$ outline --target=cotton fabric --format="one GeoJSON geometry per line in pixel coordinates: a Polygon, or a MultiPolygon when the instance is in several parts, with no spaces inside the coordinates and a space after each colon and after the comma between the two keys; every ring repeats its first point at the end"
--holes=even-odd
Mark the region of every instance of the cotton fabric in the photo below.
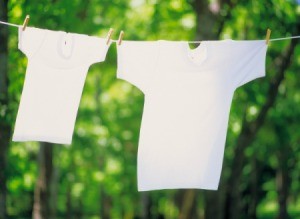
{"type": "Polygon", "coordinates": [[[195,49],[191,49],[187,42],[156,41],[150,42],[143,42],[123,41],[121,45],[117,47],[118,51],[118,64],[117,77],[127,81],[141,90],[145,96],[144,108],[140,132],[138,152],[138,190],[142,191],[162,189],[191,188],[217,190],[221,173],[223,158],[230,108],[234,92],[239,87],[250,81],[265,75],[265,59],[267,47],[265,40],[244,41],[223,40],[219,41],[204,41],[195,49]]]}
{"type": "Polygon", "coordinates": [[[41,141],[64,144],[70,144],[72,140],[72,136],[78,108],[86,76],[86,75],[91,64],[104,61],[109,45],[106,45],[106,39],[79,34],[28,27],[23,32],[21,26],[19,29],[19,41],[18,48],[28,57],[28,62],[23,90],[17,116],[13,137],[13,141],[41,141]]]}

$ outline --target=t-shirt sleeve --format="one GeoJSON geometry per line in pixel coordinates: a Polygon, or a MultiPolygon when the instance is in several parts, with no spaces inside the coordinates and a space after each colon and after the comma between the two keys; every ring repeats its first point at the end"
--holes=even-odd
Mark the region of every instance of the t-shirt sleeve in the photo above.
{"type": "Polygon", "coordinates": [[[88,45],[84,45],[84,48],[89,49],[88,54],[90,54],[90,60],[89,60],[93,65],[93,63],[102,62],[105,60],[106,56],[106,55],[111,44],[111,40],[107,45],[107,41],[105,38],[101,38],[97,37],[88,36],[88,38],[83,41],[88,45]]]}
{"type": "Polygon", "coordinates": [[[158,55],[158,47],[156,42],[137,42],[123,41],[121,45],[117,45],[118,59],[117,78],[125,80],[132,84],[138,88],[145,94],[150,88],[154,78],[157,63],[158,55]]]}
{"type": "Polygon", "coordinates": [[[19,27],[18,32],[18,47],[27,57],[28,58],[32,58],[41,46],[42,42],[43,42],[46,35],[46,31],[41,29],[30,27],[26,27],[26,28],[23,32],[22,27],[19,27]]]}
{"type": "Polygon", "coordinates": [[[229,47],[230,51],[228,53],[230,60],[231,58],[231,63],[233,67],[231,73],[231,79],[235,88],[243,85],[257,78],[264,77],[265,75],[265,66],[267,46],[265,40],[256,40],[254,41],[238,41],[232,42],[231,46],[229,47]]]}

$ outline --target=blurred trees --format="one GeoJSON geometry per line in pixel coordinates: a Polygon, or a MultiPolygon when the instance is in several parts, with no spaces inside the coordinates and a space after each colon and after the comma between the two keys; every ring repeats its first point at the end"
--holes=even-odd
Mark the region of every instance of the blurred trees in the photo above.
{"type": "MultiPolygon", "coordinates": [[[[8,28],[4,26],[0,30],[0,91],[0,218],[6,218],[6,200],[7,190],[6,186],[7,178],[6,176],[7,174],[6,170],[7,166],[7,154],[9,143],[10,136],[11,132],[11,122],[8,118],[10,117],[9,108],[9,99],[8,88],[9,84],[8,77],[8,28]]],[[[8,15],[7,14],[7,1],[0,1],[0,20],[7,20],[8,15]]]]}
{"type": "MultiPolygon", "coordinates": [[[[32,142],[24,143],[13,143],[10,139],[24,80],[24,74],[26,67],[26,59],[17,48],[17,28],[8,28],[1,24],[0,32],[0,218],[5,218],[5,212],[12,218],[105,218],[206,218],[210,219],[275,218],[295,218],[300,216],[300,201],[298,197],[300,190],[300,167],[299,156],[300,128],[298,123],[300,116],[300,82],[299,78],[300,50],[298,40],[277,41],[270,43],[267,55],[266,78],[256,80],[238,89],[235,94],[231,110],[221,181],[219,191],[187,190],[166,190],[138,193],[136,183],[136,166],[138,138],[143,106],[143,94],[136,88],[126,82],[116,79],[116,70],[117,66],[115,45],[111,46],[105,62],[91,66],[86,81],[77,118],[72,145],[68,146],[32,142]]],[[[21,24],[26,14],[31,14],[30,26],[105,37],[110,27],[115,27],[115,39],[121,29],[125,31],[125,40],[155,40],[159,39],[178,40],[200,40],[232,38],[237,40],[250,39],[264,39],[267,27],[272,29],[272,38],[294,35],[299,35],[300,7],[295,1],[277,0],[264,1],[224,0],[201,1],[193,0],[114,1],[102,0],[85,1],[49,0],[34,0],[10,1],[0,0],[0,20],[6,20],[7,13],[9,22],[21,24]]]]}

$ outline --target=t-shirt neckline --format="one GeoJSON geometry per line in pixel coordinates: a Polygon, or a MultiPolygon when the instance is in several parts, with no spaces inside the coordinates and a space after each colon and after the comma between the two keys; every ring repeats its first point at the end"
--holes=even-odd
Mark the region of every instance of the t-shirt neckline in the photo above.
{"type": "Polygon", "coordinates": [[[207,41],[201,41],[199,45],[195,48],[194,49],[190,48],[190,45],[188,41],[182,43],[182,47],[183,51],[182,53],[186,62],[190,65],[197,68],[201,68],[205,63],[207,61],[208,57],[209,54],[207,41]],[[201,60],[197,62],[198,61],[193,60],[192,55],[190,55],[194,52],[195,53],[199,52],[202,56],[203,52],[204,54],[203,58],[199,59],[201,60]]]}
{"type": "Polygon", "coordinates": [[[62,59],[69,60],[73,55],[75,43],[76,39],[74,34],[69,33],[65,32],[61,32],[58,37],[57,42],[57,52],[60,56],[62,59]],[[70,48],[69,49],[68,54],[64,54],[65,50],[67,46],[67,44],[71,44],[70,48]]]}

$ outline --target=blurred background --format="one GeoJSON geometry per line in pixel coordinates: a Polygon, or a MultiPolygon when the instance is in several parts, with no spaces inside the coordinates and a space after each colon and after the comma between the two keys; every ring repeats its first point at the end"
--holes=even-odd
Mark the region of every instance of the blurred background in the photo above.
{"type": "MultiPolygon", "coordinates": [[[[138,139],[144,99],[142,92],[125,81],[116,79],[117,60],[115,44],[111,46],[105,62],[95,64],[91,67],[87,76],[76,122],[72,145],[59,145],[35,142],[13,143],[11,138],[25,75],[27,59],[17,48],[17,28],[0,25],[0,218],[49,218],[132,219],[171,219],[175,218],[190,219],[196,218],[217,219],[263,219],[276,218],[281,219],[300,218],[300,66],[300,51],[299,40],[274,41],[270,43],[267,54],[266,77],[254,81],[236,90],[231,109],[222,174],[218,191],[192,190],[181,189],[144,192],[137,192],[136,162],[137,158],[138,139]]],[[[105,37],[110,27],[116,29],[113,38],[117,39],[120,31],[125,30],[124,40],[204,40],[223,39],[246,40],[265,39],[267,27],[272,30],[271,38],[286,37],[293,35],[300,35],[300,0],[188,0],[130,0],[0,0],[0,20],[21,25],[27,13],[31,16],[29,26],[105,37]]]]}

